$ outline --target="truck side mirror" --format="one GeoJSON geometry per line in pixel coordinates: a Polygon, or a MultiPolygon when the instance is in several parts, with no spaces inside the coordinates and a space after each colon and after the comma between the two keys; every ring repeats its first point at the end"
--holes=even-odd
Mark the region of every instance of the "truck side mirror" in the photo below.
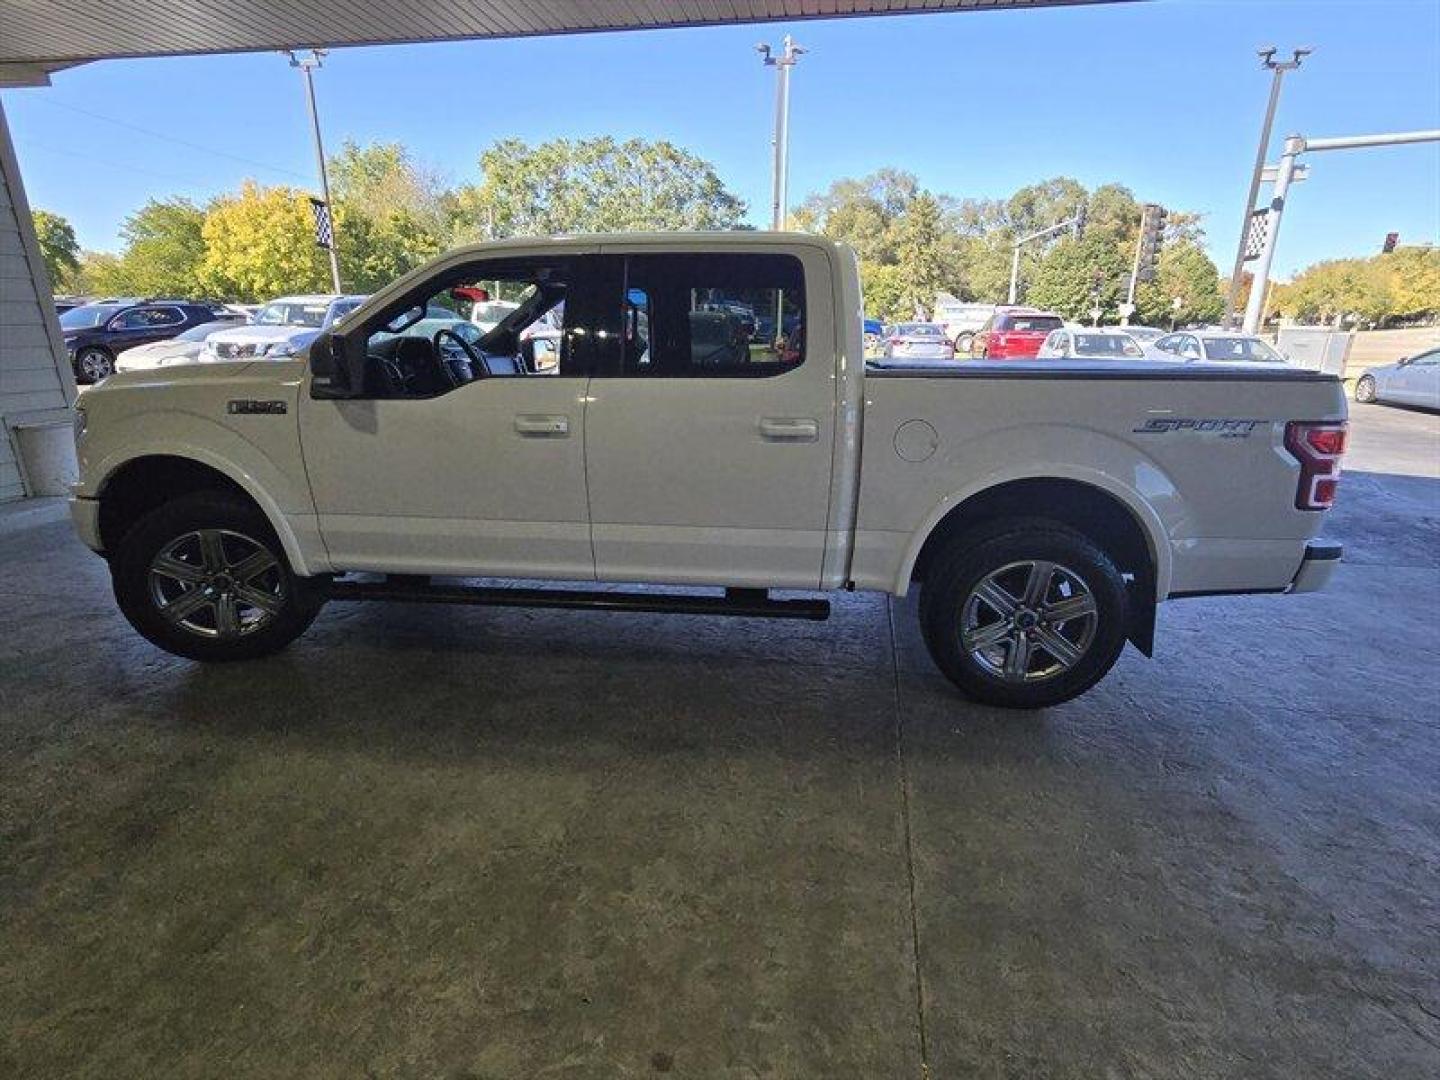
{"type": "Polygon", "coordinates": [[[309,359],[311,374],[311,397],[315,399],[346,399],[362,396],[364,385],[365,351],[366,339],[362,334],[344,334],[327,331],[320,334],[309,347],[309,359]]]}

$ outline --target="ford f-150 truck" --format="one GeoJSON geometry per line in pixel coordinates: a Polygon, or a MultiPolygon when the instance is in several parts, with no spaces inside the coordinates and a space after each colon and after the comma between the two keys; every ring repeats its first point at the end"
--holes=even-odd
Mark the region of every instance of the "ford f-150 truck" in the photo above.
{"type": "Polygon", "coordinates": [[[971,699],[1021,708],[1057,703],[1083,692],[1107,672],[1128,640],[1149,654],[1158,601],[1206,594],[1303,592],[1321,587],[1340,558],[1339,546],[1315,539],[1334,495],[1347,432],[1341,383],[1315,372],[1130,361],[977,362],[948,369],[865,369],[858,263],[849,248],[812,236],[772,232],[519,239],[459,249],[401,278],[321,334],[303,357],[114,375],[84,395],[76,411],[81,474],[71,505],[80,537],[109,561],[119,606],[138,631],[165,650],[204,661],[254,658],[281,648],[305,630],[325,602],[362,599],[824,618],[828,600],[771,591],[873,590],[902,597],[918,586],[922,633],[939,668],[971,699]],[[499,282],[520,304],[481,335],[405,333],[440,306],[465,321],[476,284],[499,282]],[[525,329],[544,319],[560,326],[558,372],[539,378],[525,329]]]}

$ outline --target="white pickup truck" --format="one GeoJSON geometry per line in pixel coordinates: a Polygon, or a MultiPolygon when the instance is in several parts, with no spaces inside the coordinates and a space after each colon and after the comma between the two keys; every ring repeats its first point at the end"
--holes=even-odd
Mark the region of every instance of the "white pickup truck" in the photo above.
{"type": "Polygon", "coordinates": [[[604,236],[500,242],[457,250],[395,282],[317,338],[307,357],[118,374],[84,394],[76,412],[81,474],[71,506],[80,537],[109,560],[121,610],[157,646],[199,660],[247,659],[277,650],[304,631],[325,601],[363,599],[825,618],[827,600],[769,591],[873,590],[899,596],[918,586],[923,634],[939,667],[972,699],[1021,708],[1057,703],[1085,691],[1111,668],[1127,639],[1149,654],[1157,601],[1212,593],[1313,591],[1327,581],[1341,550],[1315,538],[1336,490],[1347,412],[1339,381],[1313,372],[1135,361],[968,362],[946,370],[865,370],[858,263],[850,249],[807,234],[718,233],[604,236]],[[523,302],[487,333],[404,332],[440,305],[464,321],[474,284],[500,282],[523,302]],[[563,313],[558,371],[538,378],[525,328],[563,313]]]}

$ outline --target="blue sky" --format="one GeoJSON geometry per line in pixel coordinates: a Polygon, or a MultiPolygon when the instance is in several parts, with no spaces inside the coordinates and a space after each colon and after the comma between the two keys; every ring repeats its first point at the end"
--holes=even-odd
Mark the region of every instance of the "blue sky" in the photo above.
{"type": "MultiPolygon", "coordinates": [[[[478,152],[495,139],[601,135],[671,139],[710,160],[763,224],[768,207],[773,78],[751,47],[791,32],[807,49],[793,82],[791,202],[831,182],[889,165],[913,171],[927,188],[960,196],[1004,196],[1023,184],[1062,173],[1092,186],[1118,180],[1144,200],[1203,213],[1215,261],[1228,268],[1268,84],[1253,53],[1257,44],[1310,45],[1317,51],[1286,83],[1272,159],[1284,134],[1335,135],[1440,127],[1440,5],[1431,0],[1157,0],[1100,6],[336,50],[317,79],[327,142],[399,140],[453,182],[474,179],[478,152]]],[[[310,184],[314,162],[299,77],[277,53],[97,63],[55,75],[53,87],[6,91],[4,98],[32,205],[64,214],[87,248],[114,249],[123,217],[149,197],[178,193],[201,201],[250,177],[269,183],[310,184]],[[192,144],[161,140],[115,119],[192,144]]],[[[1311,176],[1292,196],[1276,265],[1283,277],[1321,258],[1371,254],[1390,230],[1408,243],[1440,240],[1440,145],[1311,154],[1311,176]]]]}

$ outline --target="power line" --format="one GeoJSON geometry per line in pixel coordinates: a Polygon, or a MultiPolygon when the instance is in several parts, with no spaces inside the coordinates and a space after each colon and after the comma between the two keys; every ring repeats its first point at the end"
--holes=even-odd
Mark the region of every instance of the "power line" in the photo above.
{"type": "MultiPolygon", "coordinates": [[[[185,185],[191,189],[210,190],[218,185],[146,168],[107,158],[105,162],[105,169],[117,169],[185,185]]],[[[16,145],[27,151],[38,150],[73,158],[93,164],[96,160],[93,153],[57,147],[25,137],[16,137],[16,145]]]]}
{"type": "Polygon", "coordinates": [[[37,96],[34,100],[59,108],[133,130],[151,137],[231,160],[257,168],[293,177],[308,182],[310,178],[296,171],[276,166],[210,147],[141,126],[128,121],[105,115],[46,96],[37,96]]]}

